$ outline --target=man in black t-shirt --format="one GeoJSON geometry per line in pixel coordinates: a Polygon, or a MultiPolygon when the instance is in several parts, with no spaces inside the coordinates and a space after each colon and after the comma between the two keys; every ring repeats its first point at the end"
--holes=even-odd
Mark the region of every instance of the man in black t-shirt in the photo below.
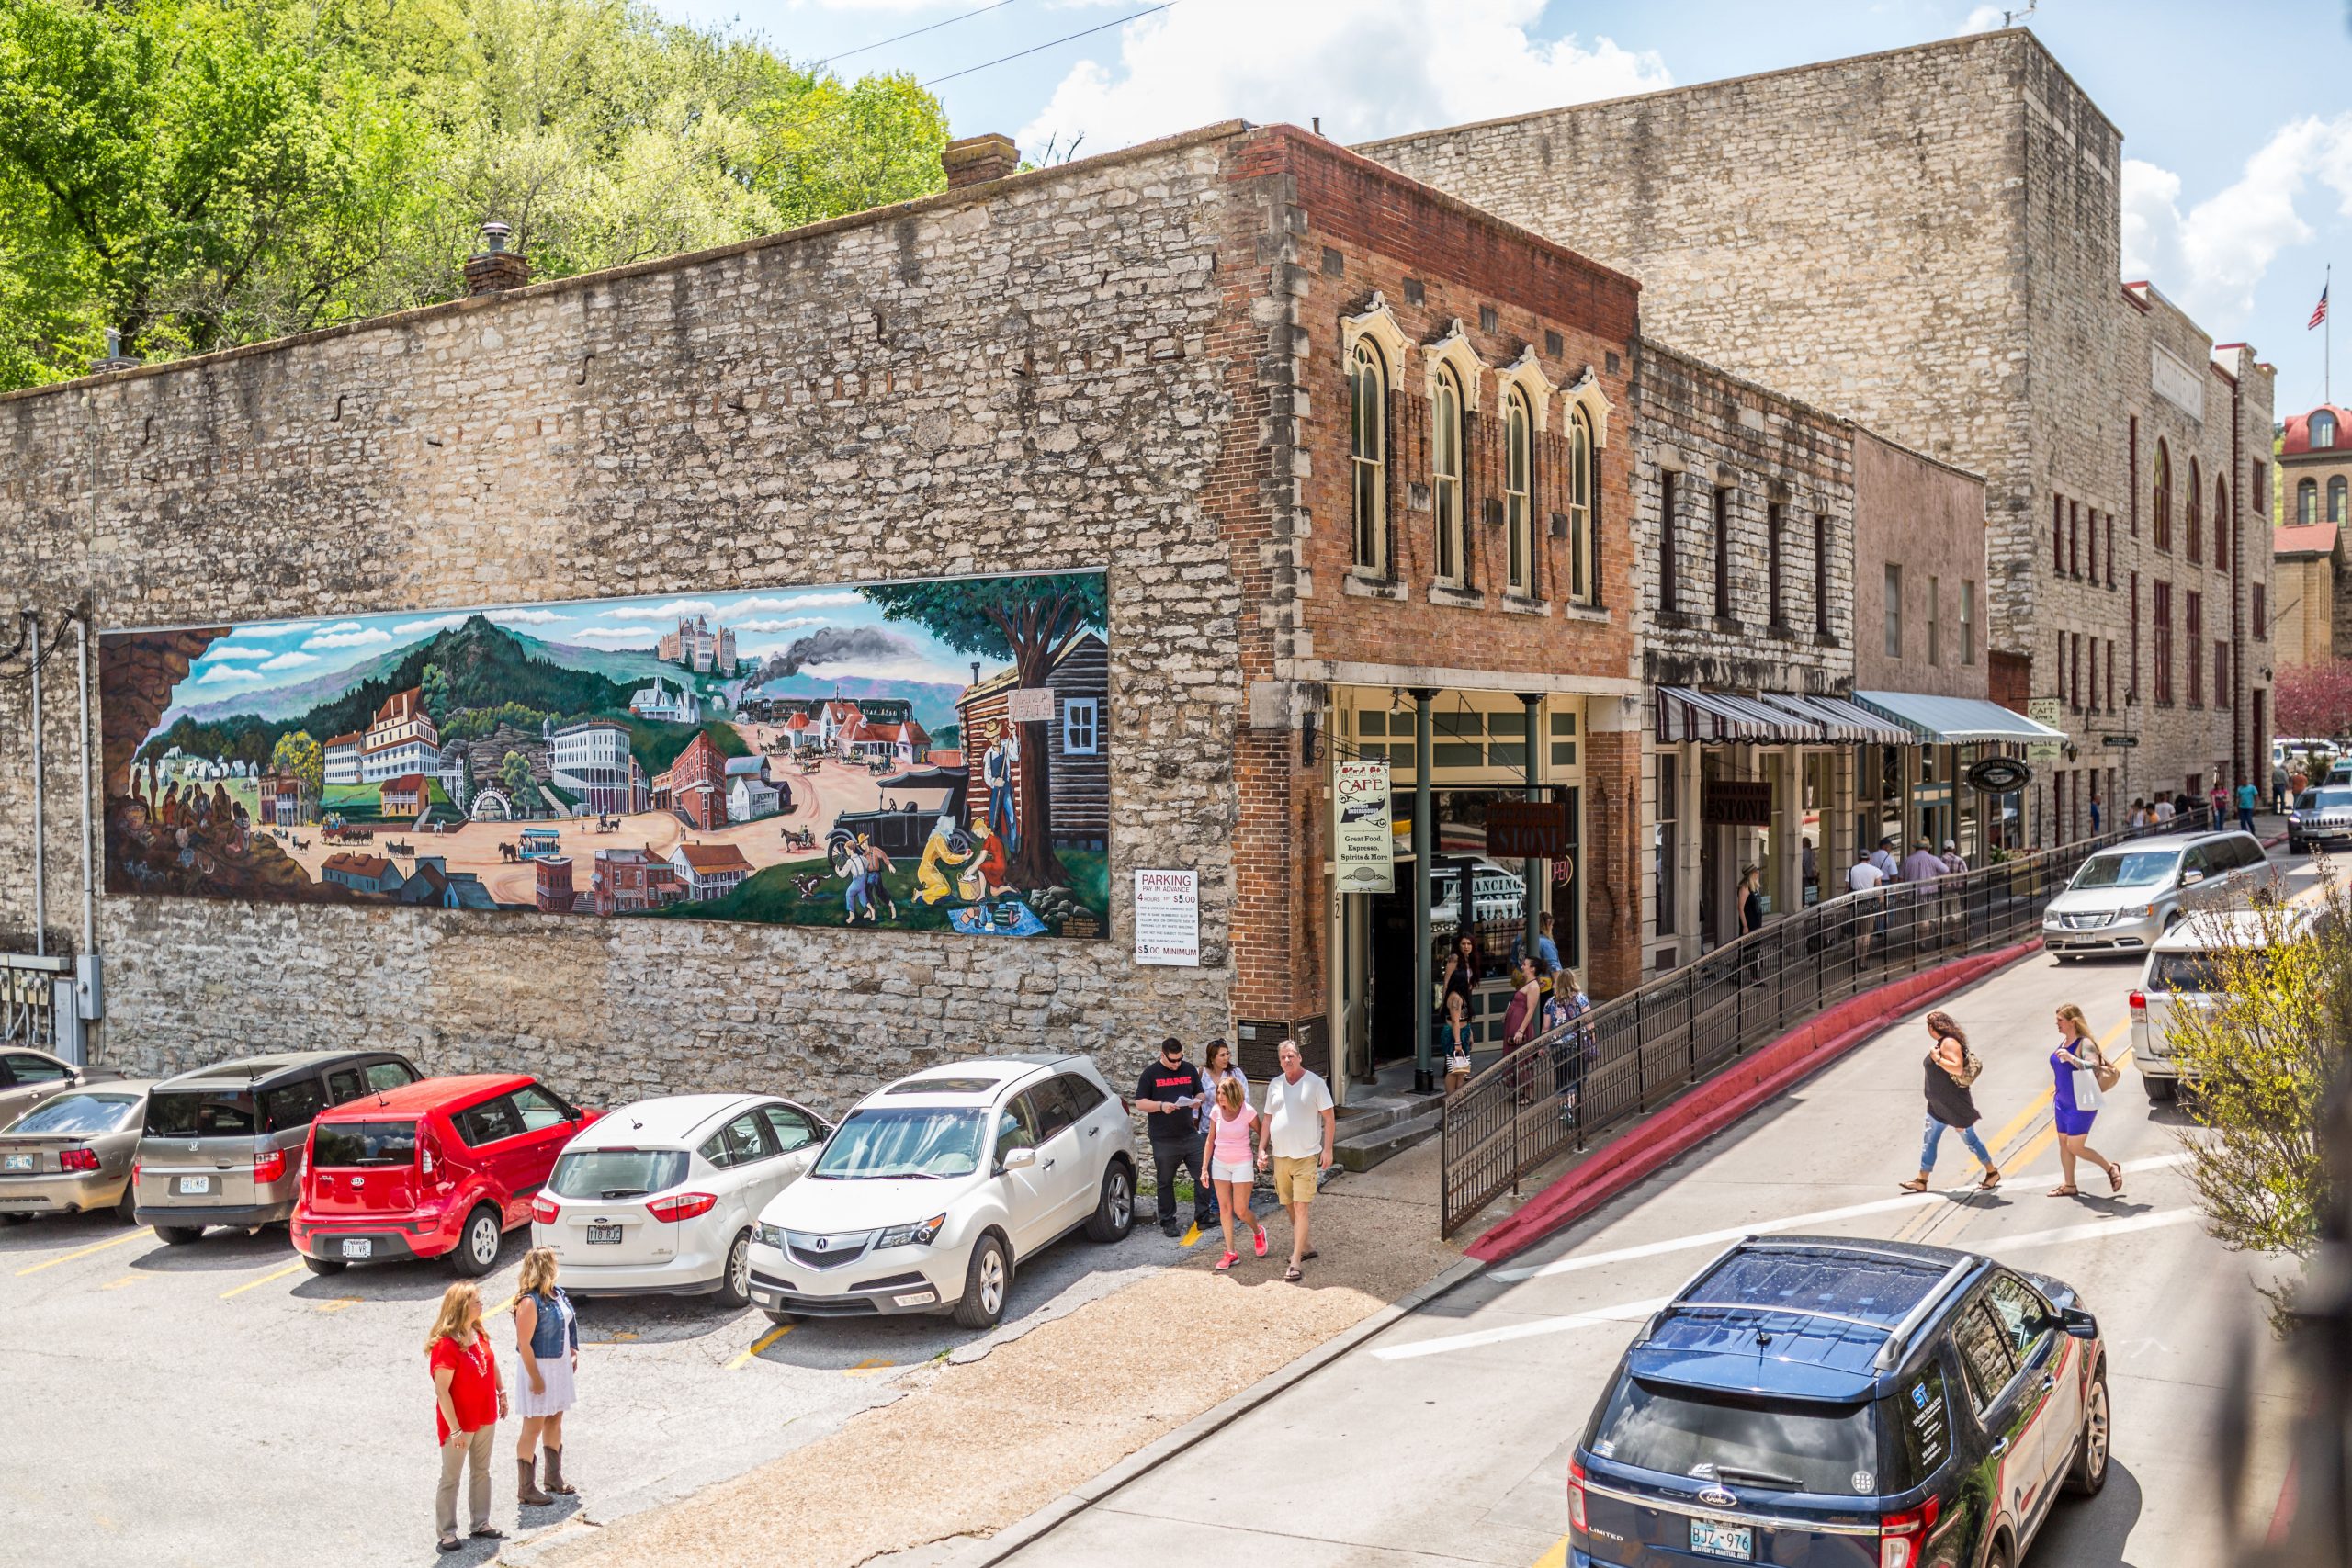
{"type": "Polygon", "coordinates": [[[1204,1092],[1200,1070],[1185,1060],[1182,1042],[1171,1037],[1163,1041],[1159,1057],[1143,1067],[1134,1098],[1136,1109],[1145,1111],[1156,1175],[1158,1217],[1163,1234],[1172,1237],[1182,1234],[1177,1219],[1176,1179],[1180,1170],[1189,1170],[1194,1186],[1193,1222],[1204,1226],[1215,1223],[1212,1193],[1201,1161],[1205,1140],[1194,1118],[1204,1092]]]}

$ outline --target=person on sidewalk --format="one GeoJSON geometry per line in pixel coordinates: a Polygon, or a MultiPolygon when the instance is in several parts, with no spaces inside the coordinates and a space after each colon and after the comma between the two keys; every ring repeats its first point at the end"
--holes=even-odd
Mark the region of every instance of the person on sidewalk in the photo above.
{"type": "MultiPolygon", "coordinates": [[[[1737,890],[1738,935],[1745,939],[1761,931],[1764,923],[1764,910],[1760,889],[1762,868],[1757,864],[1750,864],[1742,870],[1737,890]]],[[[1762,953],[1760,943],[1749,947],[1745,966],[1747,985],[1760,987],[1766,984],[1762,971],[1762,953]]]]}
{"type": "Polygon", "coordinates": [[[1154,1160],[1157,1212],[1161,1233],[1172,1238],[1183,1234],[1177,1218],[1177,1179],[1180,1171],[1189,1168],[1194,1187],[1193,1223],[1204,1230],[1215,1222],[1204,1167],[1201,1164],[1202,1144],[1194,1113],[1204,1099],[1200,1070],[1185,1060],[1182,1042],[1171,1036],[1163,1041],[1158,1059],[1146,1065],[1139,1075],[1135,1099],[1136,1108],[1147,1113],[1147,1129],[1154,1160]]]}
{"type": "MultiPolygon", "coordinates": [[[[1860,858],[1848,873],[1848,890],[1849,894],[1865,894],[1880,886],[1885,879],[1874,855],[1860,858]]],[[[1883,914],[1873,917],[1858,915],[1853,920],[1857,964],[1868,959],[1875,933],[1883,928],[1883,914]]],[[[1871,900],[1872,905],[1883,908],[1878,900],[1871,900]]]]}
{"type": "Polygon", "coordinates": [[[517,1452],[519,1501],[529,1506],[545,1506],[576,1492],[562,1474],[563,1417],[574,1400],[579,1340],[576,1315],[567,1294],[557,1285],[558,1263],[553,1249],[535,1246],[524,1255],[513,1309],[520,1369],[516,1404],[521,1419],[517,1452]],[[545,1483],[534,1481],[541,1452],[545,1460],[545,1483]]]}
{"type": "Polygon", "coordinates": [[[1224,1241],[1223,1256],[1216,1267],[1217,1271],[1228,1271],[1240,1257],[1235,1243],[1235,1219],[1250,1229],[1254,1255],[1262,1259],[1268,1253],[1267,1235],[1251,1212],[1250,1201],[1256,1176],[1251,1158],[1252,1127],[1258,1119],[1238,1077],[1227,1077],[1216,1084],[1202,1159],[1216,1189],[1218,1219],[1224,1241]]]}
{"type": "Polygon", "coordinates": [[[2207,803],[2210,807],[2209,828],[2213,830],[2222,830],[2223,823],[2228,819],[2229,794],[2217,775],[2209,793],[2207,803]]]}
{"type": "Polygon", "coordinates": [[[1966,859],[1961,852],[1955,840],[1947,838],[1943,842],[1941,858],[1946,875],[1956,875],[1965,873],[1969,868],[1966,859]]]}
{"type": "Polygon", "coordinates": [[[2088,813],[2091,837],[2098,837],[2102,830],[2103,806],[2099,795],[2094,789],[2088,795],[2088,813]]]}
{"type": "Polygon", "coordinates": [[[1899,841],[1896,835],[1889,834],[1880,838],[1876,850],[1870,858],[1871,863],[1880,871],[1883,881],[1894,881],[1899,874],[1899,864],[1895,852],[1899,841]]]}
{"type": "Polygon", "coordinates": [[[2123,1195],[2123,1172],[2120,1166],[2089,1146],[2086,1140],[2104,1098],[2093,1075],[2106,1060],[2078,1005],[2062,1004],[2055,1013],[2062,1038],[2049,1058],[2054,1073],[2053,1118],[2060,1137],[2061,1183],[2048,1196],[2079,1196],[2075,1177],[2077,1160],[2086,1158],[2104,1171],[2109,1180],[2111,1196],[2123,1195]]]}
{"type": "Polygon", "coordinates": [[[2249,778],[2241,777],[2235,792],[2239,829],[2250,834],[2255,832],[2255,813],[2259,802],[2259,793],[2249,778]]]}
{"type": "Polygon", "coordinates": [[[2274,813],[2283,815],[2288,809],[2290,775],[2283,763],[2274,762],[2271,772],[2271,792],[2274,813]]]}
{"type": "Polygon", "coordinates": [[[495,1424],[507,1415],[506,1393],[499,1380],[494,1354],[483,1328],[483,1313],[477,1286],[461,1280],[446,1289],[425,1345],[435,1397],[440,1460],[435,1502],[436,1546],[444,1554],[459,1551],[463,1544],[457,1531],[456,1503],[460,1474],[469,1470],[468,1497],[471,1538],[502,1540],[505,1534],[490,1524],[495,1424]]]}
{"type": "MultiPolygon", "coordinates": [[[[1539,976],[1532,961],[1523,958],[1512,966],[1511,978],[1515,988],[1504,1018],[1504,1045],[1507,1052],[1514,1052],[1531,1043],[1543,1030],[1543,998],[1539,976]]],[[[1524,1060],[1513,1067],[1514,1099],[1522,1105],[1532,1101],[1537,1076],[1535,1063],[1524,1060]]]]}
{"type": "MultiPolygon", "coordinates": [[[[1218,1085],[1228,1080],[1238,1082],[1246,1100],[1249,1089],[1248,1077],[1232,1063],[1232,1049],[1228,1042],[1215,1038],[1204,1046],[1202,1073],[1203,1100],[1196,1112],[1197,1130],[1204,1138],[1208,1134],[1215,1111],[1218,1085]]],[[[1210,1183],[1212,1214],[1219,1214],[1225,1206],[1213,1179],[1210,1183]]]]}
{"type": "Polygon", "coordinates": [[[1447,966],[1442,980],[1442,996],[1461,996],[1466,1011],[1474,1002],[1476,987],[1482,965],[1479,959],[1476,940],[1465,931],[1458,935],[1448,955],[1447,966]]]}
{"type": "Polygon", "coordinates": [[[1466,1065],[1475,1043],[1475,1033],[1468,1018],[1464,999],[1457,993],[1449,991],[1445,996],[1446,1018],[1439,1032],[1438,1055],[1447,1062],[1447,1070],[1451,1071],[1457,1056],[1466,1065]]]}
{"type": "Polygon", "coordinates": [[[1973,1100],[1971,1086],[1982,1064],[1969,1054],[1965,1034],[1949,1013],[1937,1010],[1924,1019],[1932,1043],[1925,1056],[1926,1118],[1918,1173],[1915,1179],[1897,1184],[1905,1190],[1917,1193],[1928,1190],[1944,1132],[1956,1129],[1962,1142],[1985,1168],[1979,1186],[1987,1191],[1998,1188],[2002,1175],[1974,1126],[1981,1117],[1973,1100]]]}
{"type": "Polygon", "coordinates": [[[1272,1166],[1277,1201],[1284,1204],[1293,1224],[1292,1255],[1283,1278],[1291,1282],[1301,1280],[1304,1262],[1318,1256],[1310,1242],[1308,1210],[1317,1190],[1321,1171],[1330,1167],[1336,1123],[1333,1100],[1324,1079],[1306,1068],[1296,1042],[1285,1038],[1279,1047],[1280,1072],[1269,1081],[1260,1129],[1258,1159],[1261,1169],[1272,1166]]]}

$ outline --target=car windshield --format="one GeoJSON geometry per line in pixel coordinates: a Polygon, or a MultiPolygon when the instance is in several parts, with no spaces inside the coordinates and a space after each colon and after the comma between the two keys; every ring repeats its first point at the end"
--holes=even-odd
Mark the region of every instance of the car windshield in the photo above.
{"type": "Polygon", "coordinates": [[[29,1111],[6,1129],[8,1133],[28,1134],[96,1134],[122,1129],[141,1103],[136,1096],[85,1094],[69,1094],[51,1099],[29,1111]]]}
{"type": "Polygon", "coordinates": [[[2297,809],[2303,812],[2341,809],[2352,807],[2352,787],[2329,787],[2305,791],[2297,800],[2297,809]]]}
{"type": "MultiPolygon", "coordinates": [[[[2222,956],[2211,952],[2159,952],[2152,961],[2145,988],[2153,992],[2218,994],[2228,988],[2222,956]]],[[[2267,977],[2272,965],[2269,953],[2250,952],[2245,955],[2252,967],[2250,978],[2267,977]]]]}
{"type": "Polygon", "coordinates": [[[1590,1449],[1597,1457],[1670,1475],[1717,1478],[1728,1483],[1840,1496],[1875,1492],[1878,1448],[1875,1416],[1871,1405],[1730,1398],[1628,1376],[1611,1399],[1596,1427],[1590,1449]]]}
{"type": "Polygon", "coordinates": [[[986,1117],[982,1108],[960,1106],[911,1107],[875,1106],[854,1111],[834,1132],[809,1174],[820,1179],[949,1178],[968,1175],[978,1170],[986,1117]]]}
{"type": "Polygon", "coordinates": [[[2158,885],[2167,880],[2178,865],[2178,851],[2141,851],[2102,854],[2092,857],[2080,868],[2069,886],[2074,890],[2142,887],[2158,885]]]}
{"type": "Polygon", "coordinates": [[[171,1089],[156,1091],[150,1097],[144,1128],[146,1135],[169,1138],[251,1137],[261,1129],[254,1096],[249,1090],[171,1089]]]}
{"type": "Polygon", "coordinates": [[[559,1158],[549,1183],[550,1191],[560,1198],[615,1201],[659,1192],[680,1183],[687,1173],[689,1155],[681,1150],[596,1149],[567,1152],[559,1158]]]}
{"type": "Polygon", "coordinates": [[[413,1120],[324,1122],[314,1124],[311,1164],[321,1168],[410,1166],[414,1163],[416,1153],[416,1131],[413,1120]]]}

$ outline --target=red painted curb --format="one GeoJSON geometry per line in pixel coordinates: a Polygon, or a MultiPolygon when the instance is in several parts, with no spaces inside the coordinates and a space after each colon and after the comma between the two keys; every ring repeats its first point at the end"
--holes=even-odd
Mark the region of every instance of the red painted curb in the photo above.
{"type": "Polygon", "coordinates": [[[1718,1133],[1912,1010],[1956,990],[2041,948],[2039,937],[1888,983],[1849,998],[1747,1055],[1611,1140],[1464,1249],[1468,1256],[1490,1263],[1505,1259],[1592,1211],[1664,1164],[1718,1133]]]}

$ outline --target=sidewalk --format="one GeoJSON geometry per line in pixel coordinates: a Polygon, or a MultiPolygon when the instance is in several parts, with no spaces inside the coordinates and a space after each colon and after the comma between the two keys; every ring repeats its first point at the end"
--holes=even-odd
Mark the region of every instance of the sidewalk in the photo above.
{"type": "Polygon", "coordinates": [[[1283,1282],[1290,1224],[1278,1210],[1268,1221],[1269,1258],[1245,1257],[1229,1276],[1214,1272],[1220,1240],[1206,1235],[1184,1261],[966,1362],[949,1357],[906,1379],[896,1402],[855,1416],[840,1431],[673,1505],[603,1527],[579,1523],[509,1547],[499,1559],[513,1565],[666,1568],[682,1562],[726,1562],[732,1568],[849,1568],[877,1556],[994,1532],[1014,1523],[1371,1315],[1461,1260],[1460,1249],[1437,1239],[1438,1145],[1432,1139],[1365,1173],[1337,1178],[1316,1200],[1314,1240],[1320,1254],[1298,1286],[1283,1282]]]}

